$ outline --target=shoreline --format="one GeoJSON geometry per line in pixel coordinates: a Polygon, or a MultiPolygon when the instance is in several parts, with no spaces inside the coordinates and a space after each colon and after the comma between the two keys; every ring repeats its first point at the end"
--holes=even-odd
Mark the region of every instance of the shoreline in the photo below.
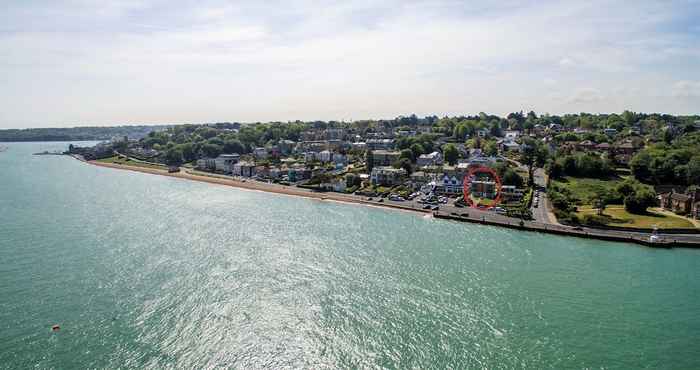
{"type": "Polygon", "coordinates": [[[165,170],[93,161],[88,161],[78,156],[70,155],[75,159],[94,166],[131,171],[196,181],[248,190],[327,201],[412,212],[437,218],[457,222],[464,222],[508,228],[516,230],[542,233],[608,241],[629,243],[656,248],[669,248],[673,247],[692,248],[700,248],[700,240],[681,241],[670,236],[671,240],[666,240],[662,242],[650,242],[648,234],[636,232],[613,232],[603,230],[581,231],[570,229],[561,225],[538,225],[530,221],[525,221],[523,225],[519,225],[520,220],[505,221],[489,220],[477,217],[465,217],[438,211],[427,210],[387,203],[379,203],[362,199],[354,195],[347,195],[331,192],[316,192],[277,184],[261,183],[253,181],[242,181],[209,175],[203,175],[181,172],[170,173],[165,170]]]}
{"type": "Polygon", "coordinates": [[[360,199],[356,196],[329,192],[317,192],[276,184],[269,184],[252,181],[241,181],[233,179],[227,179],[213,176],[193,174],[185,172],[180,172],[170,173],[164,170],[92,161],[88,161],[83,159],[74,157],[80,161],[94,166],[118,169],[183,179],[233,187],[246,190],[257,191],[282,195],[293,196],[326,201],[331,201],[349,204],[357,204],[374,207],[383,208],[389,208],[397,210],[408,211],[423,214],[429,214],[433,211],[419,209],[392,204],[377,203],[360,199]]]}

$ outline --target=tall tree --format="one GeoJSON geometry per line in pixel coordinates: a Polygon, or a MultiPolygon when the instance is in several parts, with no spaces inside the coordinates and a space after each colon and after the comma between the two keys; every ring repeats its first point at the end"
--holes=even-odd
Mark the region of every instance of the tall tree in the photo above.
{"type": "Polygon", "coordinates": [[[540,142],[530,138],[524,140],[520,156],[520,161],[528,167],[528,184],[530,185],[534,184],[534,169],[537,167],[541,167],[545,164],[548,157],[548,149],[540,142]]]}
{"type": "Polygon", "coordinates": [[[459,157],[459,152],[457,148],[454,144],[447,144],[443,149],[443,154],[445,159],[450,165],[454,165],[457,161],[459,157]]]}

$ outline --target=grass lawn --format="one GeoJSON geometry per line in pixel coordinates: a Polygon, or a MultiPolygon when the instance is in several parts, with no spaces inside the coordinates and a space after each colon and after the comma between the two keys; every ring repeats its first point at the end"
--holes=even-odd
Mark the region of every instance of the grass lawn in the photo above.
{"type": "Polygon", "coordinates": [[[474,204],[478,205],[491,206],[496,203],[494,199],[484,198],[480,198],[470,195],[470,198],[474,204]]]}
{"type": "Polygon", "coordinates": [[[97,162],[110,163],[146,168],[163,169],[167,169],[167,166],[163,165],[153,164],[147,163],[131,160],[128,161],[124,158],[117,156],[111,157],[97,160],[97,162]]]}
{"type": "Polygon", "coordinates": [[[561,179],[553,180],[553,183],[568,188],[574,196],[580,200],[584,204],[588,203],[589,199],[594,196],[596,188],[608,189],[612,192],[617,185],[619,183],[623,181],[623,179],[619,177],[613,177],[609,179],[579,178],[567,176],[567,177],[561,179]]]}
{"type": "MultiPolygon", "coordinates": [[[[622,205],[610,205],[604,210],[603,215],[608,217],[609,221],[609,225],[634,228],[651,228],[655,227],[662,228],[694,228],[693,224],[684,218],[650,212],[644,215],[629,214],[622,205]]],[[[597,210],[587,206],[582,206],[577,213],[578,217],[582,218],[586,214],[596,214],[597,210]]]]}

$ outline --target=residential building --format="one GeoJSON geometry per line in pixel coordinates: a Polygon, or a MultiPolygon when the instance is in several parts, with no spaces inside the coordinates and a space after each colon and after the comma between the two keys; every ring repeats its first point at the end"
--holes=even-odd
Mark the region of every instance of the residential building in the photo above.
{"type": "Polygon", "coordinates": [[[514,130],[506,130],[504,134],[504,138],[509,141],[513,141],[520,137],[520,131],[514,130]]]}
{"type": "Polygon", "coordinates": [[[240,162],[233,165],[232,172],[234,176],[251,177],[255,175],[255,164],[248,162],[240,162]]]}
{"type": "Polygon", "coordinates": [[[277,145],[281,155],[289,155],[293,150],[296,145],[296,142],[289,140],[282,140],[277,145]]]}
{"type": "Polygon", "coordinates": [[[590,151],[595,149],[597,144],[594,142],[590,140],[586,140],[581,142],[576,145],[576,148],[581,151],[590,151]]]}
{"type": "Polygon", "coordinates": [[[268,155],[268,152],[266,148],[262,147],[258,147],[253,150],[253,154],[256,159],[261,160],[267,159],[268,155]]]}
{"type": "Polygon", "coordinates": [[[404,181],[407,174],[406,170],[399,168],[395,168],[387,166],[376,166],[372,169],[371,176],[371,181],[372,185],[391,186],[399,185],[404,181]]]}
{"type": "Polygon", "coordinates": [[[521,149],[521,145],[514,141],[509,141],[505,140],[500,142],[499,143],[499,150],[502,152],[519,152],[521,149]]]}
{"type": "Polygon", "coordinates": [[[238,162],[240,158],[239,154],[233,153],[235,154],[222,154],[218,156],[218,157],[214,159],[214,169],[227,174],[232,172],[232,166],[238,162]]]}
{"type": "Polygon", "coordinates": [[[287,174],[290,182],[295,182],[310,179],[312,175],[312,171],[304,167],[290,167],[287,174]]]}
{"type": "Polygon", "coordinates": [[[599,151],[604,153],[608,153],[612,151],[613,147],[608,143],[601,143],[596,145],[595,149],[599,151]]]}
{"type": "Polygon", "coordinates": [[[396,151],[380,150],[372,151],[373,166],[390,166],[400,158],[400,152],[396,151]]]}
{"type": "Polygon", "coordinates": [[[332,162],[331,161],[333,157],[333,153],[331,151],[325,150],[323,151],[321,151],[318,155],[318,160],[324,163],[332,162]]]}
{"type": "Polygon", "coordinates": [[[216,168],[216,163],[214,158],[201,158],[203,159],[198,159],[196,162],[196,168],[200,170],[214,171],[216,168]]]}
{"type": "Polygon", "coordinates": [[[397,136],[402,137],[407,137],[416,136],[417,134],[417,132],[413,130],[400,130],[398,131],[397,132],[397,136]]]}
{"type": "Polygon", "coordinates": [[[337,165],[343,166],[347,165],[348,161],[348,156],[343,154],[337,153],[333,153],[331,161],[337,165]]]}
{"type": "Polygon", "coordinates": [[[683,215],[690,215],[691,217],[700,218],[700,188],[697,188],[693,191],[687,189],[684,193],[678,192],[674,189],[669,193],[664,193],[659,195],[660,203],[661,207],[672,212],[683,215]]]}
{"type": "Polygon", "coordinates": [[[308,163],[313,162],[318,160],[318,153],[316,152],[305,152],[304,154],[303,152],[304,160],[304,161],[308,163]]]}
{"type": "Polygon", "coordinates": [[[427,154],[423,154],[419,156],[416,161],[417,166],[421,167],[425,166],[440,165],[443,163],[443,157],[441,153],[437,151],[427,154]]]}
{"type": "Polygon", "coordinates": [[[414,190],[419,189],[428,182],[430,181],[430,176],[425,172],[421,171],[417,171],[410,174],[409,178],[411,185],[411,186],[414,190]]]}
{"type": "Polygon", "coordinates": [[[351,143],[350,145],[353,150],[358,150],[363,151],[367,149],[367,143],[365,142],[353,142],[355,143],[351,143]]]}
{"type": "Polygon", "coordinates": [[[348,132],[345,129],[341,128],[330,128],[325,130],[324,135],[327,140],[343,140],[348,132]]]}
{"type": "Polygon", "coordinates": [[[492,181],[474,180],[470,182],[470,194],[480,198],[484,198],[493,199],[497,196],[497,192],[496,183],[492,181]]]}
{"type": "Polygon", "coordinates": [[[521,200],[524,194],[524,189],[511,185],[501,185],[501,191],[502,199],[507,202],[513,202],[521,200]]]}
{"type": "Polygon", "coordinates": [[[556,134],[562,132],[564,128],[563,127],[563,126],[559,124],[553,123],[548,127],[548,131],[551,133],[556,134]]]}
{"type": "Polygon", "coordinates": [[[611,128],[605,128],[603,131],[604,134],[608,136],[615,136],[617,133],[617,129],[611,128]]]}
{"type": "Polygon", "coordinates": [[[394,148],[395,144],[395,140],[391,139],[369,139],[366,141],[366,145],[367,149],[372,150],[390,150],[394,148]]]}

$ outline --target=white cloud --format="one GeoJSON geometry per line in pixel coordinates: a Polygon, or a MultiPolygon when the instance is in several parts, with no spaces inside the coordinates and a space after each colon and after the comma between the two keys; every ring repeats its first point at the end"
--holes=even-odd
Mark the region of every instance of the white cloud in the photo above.
{"type": "Polygon", "coordinates": [[[571,103],[589,103],[596,102],[600,101],[604,99],[603,95],[600,90],[593,88],[580,88],[575,90],[568,100],[571,103]]]}
{"type": "Polygon", "coordinates": [[[560,59],[558,64],[559,64],[560,67],[562,67],[566,68],[575,66],[576,63],[571,59],[567,57],[560,59]]]}
{"type": "MultiPolygon", "coordinates": [[[[514,2],[477,4],[445,1],[416,2],[395,0],[380,3],[366,0],[320,5],[309,0],[292,4],[245,1],[232,3],[209,0],[199,2],[154,0],[128,2],[108,1],[103,8],[87,1],[40,3],[30,9],[25,3],[12,3],[0,20],[10,32],[0,32],[0,66],[3,70],[0,99],[7,104],[2,125],[46,125],[45,116],[58,123],[175,122],[217,120],[263,121],[267,120],[389,117],[401,114],[457,114],[484,111],[502,114],[527,106],[556,113],[573,109],[570,104],[581,104],[585,108],[646,110],[648,100],[638,92],[666,86],[677,96],[693,96],[698,74],[697,36],[652,31],[691,13],[649,1],[640,1],[635,7],[601,0],[583,3],[542,2],[532,6],[514,2]],[[635,84],[613,103],[601,93],[635,84]],[[553,25],[565,25],[566,32],[557,32],[553,25]],[[597,86],[575,90],[571,86],[597,86]]],[[[680,112],[695,109],[689,102],[666,107],[680,112]]]]}
{"type": "Polygon", "coordinates": [[[700,81],[693,81],[683,80],[675,83],[672,87],[672,96],[680,98],[695,98],[700,97],[700,81]]]}

